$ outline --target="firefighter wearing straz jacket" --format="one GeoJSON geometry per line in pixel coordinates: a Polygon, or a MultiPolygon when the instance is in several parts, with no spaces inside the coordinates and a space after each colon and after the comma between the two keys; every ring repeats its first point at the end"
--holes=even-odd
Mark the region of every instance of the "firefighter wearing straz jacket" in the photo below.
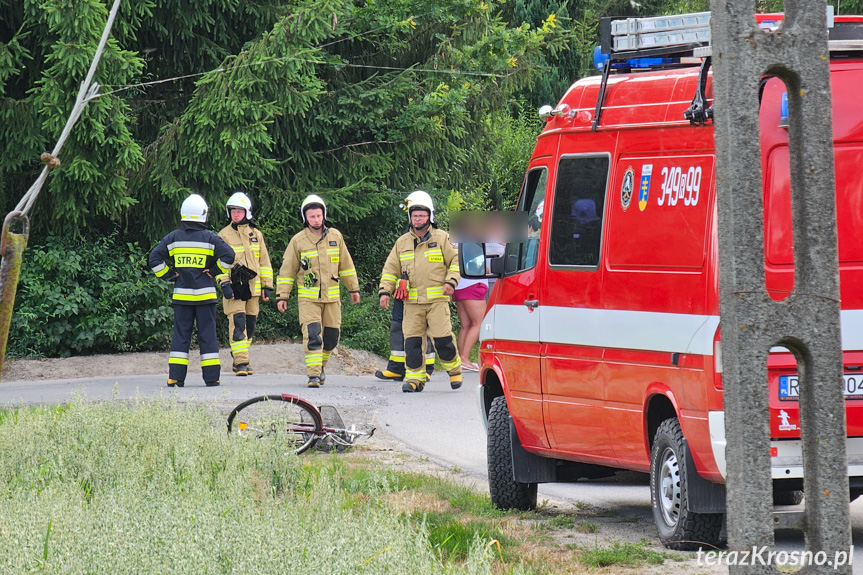
{"type": "Polygon", "coordinates": [[[198,338],[203,378],[207,386],[219,386],[220,365],[216,326],[216,313],[217,295],[213,276],[226,272],[234,262],[234,252],[229,245],[206,227],[208,207],[204,199],[198,194],[192,194],[181,204],[181,226],[164,237],[149,255],[148,263],[156,276],[174,282],[172,301],[174,312],[173,336],[170,349],[168,387],[183,387],[187,373],[190,343],[193,329],[197,323],[198,338]]]}
{"type": "Polygon", "coordinates": [[[449,373],[452,390],[462,386],[461,364],[450,322],[450,298],[460,279],[457,252],[450,242],[448,233],[437,228],[434,222],[434,206],[431,198],[425,191],[411,192],[406,201],[410,222],[410,230],[398,239],[390,253],[383,270],[379,289],[380,305],[386,309],[389,305],[391,295],[405,302],[404,309],[403,329],[405,340],[405,382],[402,388],[403,392],[422,392],[426,381],[424,362],[426,333],[432,338],[442,366],[449,373]]]}
{"type": "Polygon", "coordinates": [[[318,195],[309,195],[300,206],[305,229],[292,238],[285,252],[276,285],[278,310],[283,313],[287,310],[287,301],[295,283],[297,284],[299,320],[303,331],[305,358],[309,388],[318,388],[326,382],[325,365],[339,341],[341,319],[340,280],[344,282],[349,292],[352,303],[357,304],[360,300],[358,279],[352,258],[339,231],[327,225],[327,214],[325,202],[318,195]]]}

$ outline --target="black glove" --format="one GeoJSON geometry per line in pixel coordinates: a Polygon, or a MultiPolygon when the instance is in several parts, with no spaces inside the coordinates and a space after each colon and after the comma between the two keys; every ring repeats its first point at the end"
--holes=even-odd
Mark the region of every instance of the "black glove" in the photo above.
{"type": "Polygon", "coordinates": [[[180,275],[178,272],[174,271],[173,273],[165,278],[167,282],[175,283],[179,277],[180,275]]]}
{"type": "Polygon", "coordinates": [[[234,299],[234,293],[233,288],[230,282],[222,283],[222,290],[225,298],[230,299],[234,299]]]}
{"type": "Polygon", "coordinates": [[[269,299],[271,298],[272,288],[266,287],[264,287],[263,290],[264,297],[267,299],[269,299]]]}

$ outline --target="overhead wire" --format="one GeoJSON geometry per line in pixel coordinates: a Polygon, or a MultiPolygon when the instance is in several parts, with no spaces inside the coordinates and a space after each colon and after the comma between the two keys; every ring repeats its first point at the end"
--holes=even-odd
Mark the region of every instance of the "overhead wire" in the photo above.
{"type": "MultiPolygon", "coordinates": [[[[238,70],[249,67],[292,60],[293,61],[317,64],[326,64],[325,60],[305,59],[293,56],[282,56],[235,66],[221,66],[210,71],[182,75],[158,80],[127,85],[121,85],[110,91],[98,94],[96,98],[116,94],[123,91],[155,85],[191,78],[202,77],[206,75],[226,72],[230,70],[238,70]]],[[[371,69],[390,71],[409,71],[420,73],[458,75],[481,77],[507,78],[510,74],[501,74],[460,70],[427,69],[410,67],[400,67],[373,65],[355,64],[342,62],[334,65],[340,67],[371,69]]],[[[334,40],[314,47],[317,51],[339,43],[354,40],[387,29],[388,25],[334,40]]],[[[432,12],[428,12],[411,18],[421,18],[432,12]]]]}

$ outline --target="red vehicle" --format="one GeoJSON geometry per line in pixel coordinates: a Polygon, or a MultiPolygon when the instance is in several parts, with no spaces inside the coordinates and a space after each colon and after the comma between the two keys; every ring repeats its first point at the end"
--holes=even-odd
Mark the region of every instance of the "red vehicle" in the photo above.
{"type": "MultiPolygon", "coordinates": [[[[537,484],[607,476],[621,469],[649,472],[653,513],[663,543],[677,549],[719,544],[725,504],[725,439],[718,283],[714,132],[710,119],[712,96],[709,58],[654,62],[646,71],[636,71],[637,61],[617,74],[608,71],[623,59],[658,54],[640,47],[638,34],[622,34],[623,54],[612,49],[603,76],[576,81],[556,107],[539,111],[548,120],[532,154],[516,210],[540,230],[520,242],[507,244],[504,258],[486,258],[495,282],[481,330],[480,404],[487,423],[489,480],[492,500],[499,507],[528,509],[536,506],[537,484]]],[[[830,35],[843,342],[847,407],[849,477],[852,499],[863,493],[863,200],[863,107],[858,99],[863,80],[863,17],[836,17],[830,35]]],[[[761,106],[761,143],[764,189],[766,285],[773,299],[782,300],[794,288],[787,119],[784,112],[785,86],[779,79],[764,79],[761,106]]],[[[769,390],[775,503],[795,503],[801,500],[803,475],[795,357],[784,348],[774,348],[769,358],[769,390]]],[[[697,42],[664,51],[709,56],[709,46],[693,30],[702,29],[709,12],[675,18],[632,19],[617,27],[627,31],[646,21],[655,33],[668,21],[667,38],[698,38],[697,42]]],[[[462,268],[465,276],[482,276],[483,244],[462,244],[462,268]]],[[[764,28],[782,16],[758,16],[764,28]]],[[[610,36],[618,43],[613,21],[610,36]]]]}

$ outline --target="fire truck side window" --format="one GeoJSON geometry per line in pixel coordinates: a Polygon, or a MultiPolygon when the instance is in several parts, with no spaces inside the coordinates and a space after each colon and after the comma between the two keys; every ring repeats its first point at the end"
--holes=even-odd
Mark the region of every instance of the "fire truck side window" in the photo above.
{"type": "Polygon", "coordinates": [[[558,167],[556,187],[551,215],[552,221],[550,247],[550,264],[561,266],[598,266],[600,254],[602,222],[609,166],[608,156],[592,157],[563,157],[558,167]]]}
{"type": "Polygon", "coordinates": [[[533,268],[538,260],[539,229],[542,219],[547,177],[547,170],[543,168],[538,168],[528,172],[517,208],[518,212],[526,212],[528,225],[526,232],[527,238],[525,242],[507,244],[505,254],[506,261],[505,274],[513,274],[533,268]]]}

